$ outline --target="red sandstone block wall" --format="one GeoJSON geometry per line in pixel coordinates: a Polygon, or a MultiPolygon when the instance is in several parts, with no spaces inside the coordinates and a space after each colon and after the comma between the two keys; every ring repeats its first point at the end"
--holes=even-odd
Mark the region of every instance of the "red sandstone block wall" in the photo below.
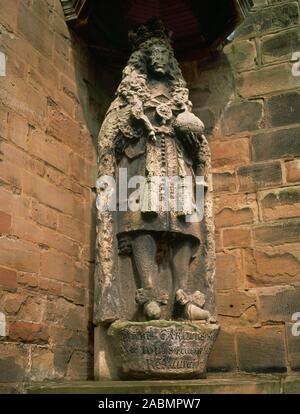
{"type": "Polygon", "coordinates": [[[300,311],[300,87],[300,77],[292,76],[292,54],[300,50],[299,1],[255,1],[255,9],[236,32],[234,40],[226,45],[220,57],[204,63],[184,64],[183,68],[191,90],[191,97],[196,111],[206,124],[212,155],[217,245],[217,270],[216,281],[218,312],[222,330],[209,363],[211,370],[275,371],[300,370],[300,338],[291,335],[292,314],[300,311]]]}
{"type": "Polygon", "coordinates": [[[96,66],[90,62],[88,52],[83,44],[67,29],[59,0],[0,0],[0,52],[5,53],[7,62],[6,75],[0,78],[0,310],[5,315],[7,324],[6,337],[0,337],[0,383],[49,380],[56,378],[85,379],[92,376],[92,302],[94,247],[94,187],[96,171],[96,156],[95,143],[105,100],[103,93],[97,91],[96,66]]]}

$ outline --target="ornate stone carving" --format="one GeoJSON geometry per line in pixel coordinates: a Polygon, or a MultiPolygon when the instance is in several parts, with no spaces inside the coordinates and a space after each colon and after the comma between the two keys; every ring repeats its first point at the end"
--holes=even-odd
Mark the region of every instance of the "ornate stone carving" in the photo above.
{"type": "Polygon", "coordinates": [[[76,24],[80,24],[80,20],[82,19],[84,10],[88,7],[89,1],[90,0],[61,0],[61,2],[65,17],[65,20],[69,22],[75,22],[76,24]]]}
{"type": "Polygon", "coordinates": [[[210,324],[205,324],[169,321],[150,321],[145,323],[131,322],[115,322],[110,328],[108,332],[112,342],[122,379],[154,379],[201,378],[205,377],[207,359],[218,332],[216,325],[210,324]]]}
{"type": "MultiPolygon", "coordinates": [[[[144,330],[143,321],[160,319],[185,321],[192,320],[211,325],[211,329],[201,331],[204,336],[209,333],[197,352],[204,352],[205,359],[214,339],[218,328],[215,324],[214,280],[215,264],[211,193],[209,186],[210,153],[202,121],[193,114],[188,90],[173,52],[170,41],[170,35],[159,20],[153,19],[129,34],[134,50],[123,72],[123,78],[118,88],[115,99],[108,110],[99,135],[99,177],[97,181],[98,230],[97,239],[97,260],[95,284],[95,324],[105,324],[117,320],[138,321],[136,329],[144,330]],[[198,194],[203,194],[203,206],[197,203],[198,194]],[[116,185],[112,185],[111,178],[115,179],[116,185]]],[[[204,372],[198,367],[193,373],[204,372]]]]}

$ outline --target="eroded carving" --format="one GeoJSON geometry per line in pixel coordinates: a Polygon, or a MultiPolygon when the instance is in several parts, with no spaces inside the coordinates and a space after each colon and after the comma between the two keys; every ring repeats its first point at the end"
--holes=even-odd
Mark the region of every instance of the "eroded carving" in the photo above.
{"type": "Polygon", "coordinates": [[[107,113],[99,135],[99,177],[108,176],[117,180],[113,198],[104,181],[98,180],[98,219],[95,318],[95,323],[108,322],[119,319],[136,320],[170,319],[215,321],[213,285],[215,267],[211,195],[209,185],[210,153],[202,121],[193,114],[188,90],[173,52],[170,41],[170,34],[156,18],[129,34],[134,50],[123,72],[123,78],[116,92],[116,96],[107,113]],[[126,186],[133,177],[145,177],[143,191],[136,192],[136,187],[127,189],[127,194],[120,184],[120,175],[126,171],[126,186]],[[204,196],[202,221],[195,219],[201,214],[196,198],[202,188],[204,196]],[[117,211],[102,211],[105,204],[115,203],[117,211]],[[164,179],[169,179],[169,188],[162,184],[164,179]],[[158,176],[162,180],[158,187],[156,180],[158,176]],[[134,300],[136,305],[126,305],[134,300]],[[203,177],[200,181],[195,177],[203,177]],[[192,183],[188,190],[188,182],[192,183]]]}

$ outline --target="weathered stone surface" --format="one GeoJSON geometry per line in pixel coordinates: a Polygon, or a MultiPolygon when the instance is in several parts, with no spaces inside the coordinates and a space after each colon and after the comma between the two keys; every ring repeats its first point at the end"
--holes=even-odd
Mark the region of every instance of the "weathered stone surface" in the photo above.
{"type": "MultiPolygon", "coordinates": [[[[52,383],[38,384],[27,387],[27,394],[91,394],[106,395],[119,393],[126,394],[211,394],[281,394],[281,378],[277,375],[273,377],[269,375],[265,376],[261,375],[257,376],[251,375],[235,374],[231,373],[227,375],[223,372],[221,376],[216,374],[209,374],[205,381],[201,380],[170,381],[166,380],[152,381],[95,381],[52,383]]],[[[293,391],[297,388],[294,385],[293,391]]],[[[297,386],[299,391],[299,381],[297,386]]]]}
{"type": "Polygon", "coordinates": [[[2,312],[0,312],[0,340],[4,340],[2,339],[7,336],[7,330],[6,315],[2,312]]]}
{"type": "MultiPolygon", "coordinates": [[[[49,326],[49,332],[52,340],[60,351],[64,349],[71,351],[75,350],[87,351],[89,344],[89,338],[88,333],[76,330],[76,328],[73,330],[69,328],[53,325],[49,326]]],[[[59,352],[57,358],[60,359],[60,354],[59,352]]],[[[55,353],[55,359],[56,357],[56,351],[55,353]]]]}
{"type": "Polygon", "coordinates": [[[253,192],[259,189],[266,188],[273,186],[280,185],[282,182],[282,177],[281,164],[278,162],[274,162],[272,163],[267,163],[255,164],[247,166],[241,167],[237,170],[237,175],[239,183],[239,191],[248,192],[253,192]]]}
{"type": "Polygon", "coordinates": [[[275,61],[279,61],[290,60],[294,51],[299,51],[300,34],[298,28],[297,29],[293,29],[272,35],[263,37],[261,40],[261,47],[262,59],[263,63],[270,63],[275,61]]]}
{"type": "Polygon", "coordinates": [[[236,31],[236,38],[248,37],[261,34],[286,28],[287,27],[297,25],[299,17],[298,4],[296,1],[291,3],[275,6],[272,8],[263,9],[256,13],[252,13],[243,23],[236,31]]]}
{"type": "Polygon", "coordinates": [[[68,348],[64,346],[65,347],[56,347],[54,354],[53,365],[54,363],[55,374],[62,377],[66,376],[68,364],[73,351],[72,352],[72,348],[68,348]]]}
{"type": "Polygon", "coordinates": [[[86,240],[86,232],[84,227],[80,221],[74,219],[64,215],[59,215],[58,228],[58,229],[61,233],[74,240],[83,244],[86,240]]]}
{"type": "Polygon", "coordinates": [[[11,3],[12,2],[1,1],[1,21],[6,24],[4,25],[7,26],[11,29],[9,30],[15,30],[17,21],[18,11],[18,6],[19,0],[16,0],[15,4],[11,3]]]}
{"type": "Polygon", "coordinates": [[[208,359],[207,367],[208,371],[216,372],[220,372],[233,371],[236,369],[236,360],[235,337],[235,331],[224,328],[222,328],[217,338],[216,342],[208,359]]]}
{"type": "Polygon", "coordinates": [[[225,229],[223,231],[223,243],[224,247],[232,248],[237,247],[245,247],[249,245],[251,238],[251,231],[249,228],[239,227],[241,228],[225,229]]]}
{"type": "Polygon", "coordinates": [[[72,148],[75,152],[80,153],[81,146],[80,139],[80,126],[71,118],[67,116],[60,110],[58,105],[52,99],[48,99],[48,107],[47,128],[46,130],[47,134],[56,138],[59,140],[62,135],[64,138],[64,144],[72,148]]]}
{"type": "Polygon", "coordinates": [[[254,305],[252,305],[243,312],[238,322],[239,326],[257,326],[258,323],[259,325],[259,310],[258,306],[254,305]]]}
{"type": "Polygon", "coordinates": [[[39,280],[37,275],[29,273],[30,274],[23,272],[25,273],[20,272],[18,276],[18,283],[19,283],[21,287],[22,285],[31,288],[37,288],[39,284],[39,280]]]}
{"type": "Polygon", "coordinates": [[[195,115],[196,115],[203,121],[205,128],[205,133],[209,135],[211,134],[215,125],[216,119],[215,113],[210,109],[208,108],[199,108],[195,107],[194,110],[195,115]]]}
{"type": "Polygon", "coordinates": [[[299,376],[288,376],[283,382],[283,393],[286,394],[299,394],[300,392],[300,380],[299,376]]]}
{"type": "Polygon", "coordinates": [[[288,93],[271,97],[267,102],[267,106],[269,114],[271,126],[275,127],[280,126],[295,124],[299,122],[298,114],[300,110],[300,94],[297,92],[288,93]]]}
{"type": "Polygon", "coordinates": [[[254,161],[261,161],[273,159],[286,158],[295,156],[300,155],[300,139],[299,141],[300,128],[292,128],[288,129],[280,130],[272,132],[263,133],[256,135],[252,138],[252,156],[254,161]]]}
{"type": "Polygon", "coordinates": [[[3,103],[12,110],[19,112],[21,116],[25,117],[29,122],[33,122],[36,124],[40,124],[45,117],[46,101],[46,97],[40,94],[32,87],[29,84],[25,83],[23,79],[18,77],[10,78],[7,76],[4,82],[1,83],[2,91],[1,90],[2,99],[1,97],[3,103]]]}
{"type": "Polygon", "coordinates": [[[294,0],[267,0],[268,4],[270,5],[274,5],[282,3],[287,3],[292,1],[294,0]]]}
{"type": "Polygon", "coordinates": [[[238,193],[228,192],[220,194],[216,194],[214,198],[214,210],[215,214],[225,209],[230,209],[228,210],[236,211],[246,209],[251,209],[256,221],[258,218],[257,203],[257,199],[256,194],[244,194],[240,192],[238,193]]]}
{"type": "Polygon", "coordinates": [[[0,394],[19,394],[24,392],[24,387],[18,383],[13,383],[9,382],[11,383],[0,383],[0,394]]]}
{"type": "Polygon", "coordinates": [[[17,314],[20,310],[22,305],[26,302],[27,296],[25,293],[18,293],[17,291],[13,293],[8,293],[3,297],[2,302],[3,309],[7,316],[13,316],[17,314]]]}
{"type": "Polygon", "coordinates": [[[255,305],[251,305],[251,306],[245,309],[238,317],[234,316],[227,316],[219,315],[218,318],[220,325],[221,326],[229,329],[230,328],[234,328],[239,329],[245,327],[255,327],[259,326],[260,322],[259,321],[259,310],[257,306],[255,305]]]}
{"type": "Polygon", "coordinates": [[[234,192],[236,189],[236,181],[235,174],[230,172],[226,172],[222,173],[214,173],[213,176],[213,188],[214,192],[221,192],[225,191],[234,192]]]}
{"type": "Polygon", "coordinates": [[[18,346],[17,344],[2,342],[1,340],[0,345],[0,382],[22,382],[25,378],[28,358],[29,354],[29,350],[24,345],[18,346]]]}
{"type": "Polygon", "coordinates": [[[240,102],[234,102],[229,105],[226,109],[223,115],[222,120],[222,132],[226,135],[232,135],[232,134],[244,131],[251,131],[259,129],[260,121],[262,120],[263,112],[263,104],[258,101],[244,101],[240,102]]]}
{"type": "Polygon", "coordinates": [[[291,65],[287,63],[267,67],[263,67],[259,69],[240,73],[237,77],[237,85],[239,94],[244,98],[251,97],[257,97],[273,93],[287,91],[293,89],[298,88],[299,82],[298,78],[292,75],[291,65]]]}
{"type": "Polygon", "coordinates": [[[191,84],[190,93],[191,100],[195,107],[205,104],[206,107],[213,108],[215,113],[218,114],[221,109],[225,107],[232,95],[232,89],[234,85],[234,78],[230,64],[223,56],[219,56],[212,63],[212,67],[208,66],[207,70],[202,70],[201,64],[196,67],[196,79],[188,84],[191,84]]]}
{"type": "Polygon", "coordinates": [[[10,232],[11,224],[11,215],[6,213],[2,211],[0,211],[0,233],[1,235],[10,232]]]}
{"type": "Polygon", "coordinates": [[[24,241],[17,239],[12,239],[0,238],[0,259],[2,263],[9,267],[23,271],[33,272],[37,272],[39,268],[40,258],[40,253],[38,247],[24,241]]]}
{"type": "Polygon", "coordinates": [[[240,316],[249,308],[257,303],[256,297],[253,293],[242,291],[232,291],[228,293],[218,292],[217,297],[218,314],[224,316],[229,316],[236,317],[240,316]]]}
{"type": "Polygon", "coordinates": [[[224,52],[234,70],[238,71],[247,70],[255,66],[256,62],[256,47],[253,41],[246,40],[244,41],[238,41],[229,44],[224,47],[224,52]]]}
{"type": "Polygon", "coordinates": [[[244,327],[255,327],[260,325],[259,318],[259,310],[257,306],[252,304],[249,308],[245,309],[243,313],[238,317],[234,316],[230,316],[218,315],[218,320],[220,324],[220,326],[227,328],[234,328],[238,329],[244,327]]]}
{"type": "Polygon", "coordinates": [[[262,321],[277,321],[281,322],[283,321],[290,322],[294,313],[299,312],[300,304],[300,286],[296,287],[284,287],[264,288],[259,294],[259,299],[261,311],[261,317],[262,321]]]}
{"type": "Polygon", "coordinates": [[[218,333],[219,327],[213,324],[203,324],[186,322],[162,321],[136,322],[116,322],[111,325],[108,333],[112,338],[112,343],[115,348],[115,356],[119,359],[117,363],[121,371],[121,375],[123,379],[146,378],[194,378],[205,377],[206,373],[206,364],[209,353],[218,333]]]}
{"type": "MultiPolygon", "coordinates": [[[[26,194],[31,197],[37,199],[39,202],[66,214],[69,214],[82,221],[84,218],[84,209],[80,199],[73,193],[69,192],[63,187],[57,187],[57,185],[50,183],[51,179],[48,181],[37,176],[29,173],[25,173],[23,177],[23,189],[26,194]]],[[[49,177],[49,172],[46,177],[50,178],[49,177]]]]}
{"type": "Polygon", "coordinates": [[[218,253],[216,259],[216,289],[221,290],[234,289],[238,287],[241,279],[242,271],[241,255],[239,251],[232,250],[230,253],[226,252],[227,253],[218,253]]]}
{"type": "Polygon", "coordinates": [[[65,255],[59,254],[50,250],[42,253],[41,258],[41,268],[43,273],[46,277],[50,279],[54,279],[67,282],[73,282],[72,265],[72,259],[65,255]]]}
{"type": "Polygon", "coordinates": [[[70,149],[66,146],[58,142],[54,139],[38,129],[34,129],[36,130],[31,131],[28,146],[29,152],[38,158],[45,161],[57,169],[65,173],[67,173],[69,169],[70,161],[70,149]]]}
{"type": "Polygon", "coordinates": [[[220,252],[222,249],[222,243],[221,232],[217,231],[215,233],[215,242],[216,252],[220,252]]]}
{"type": "Polygon", "coordinates": [[[249,140],[246,138],[242,139],[239,139],[222,142],[216,142],[212,141],[210,145],[212,156],[212,164],[214,168],[218,167],[222,167],[226,165],[230,165],[231,166],[249,162],[250,158],[249,144],[249,140]]]}
{"type": "Polygon", "coordinates": [[[42,323],[43,321],[43,316],[46,310],[46,298],[40,297],[37,295],[29,295],[27,296],[26,297],[26,301],[23,302],[21,308],[18,313],[18,317],[19,317],[21,321],[36,323],[42,323]]]}
{"type": "Polygon", "coordinates": [[[300,335],[299,318],[298,321],[298,325],[297,329],[293,328],[293,323],[287,323],[286,326],[287,350],[288,350],[288,359],[292,370],[296,371],[300,371],[300,335]],[[295,336],[295,330],[296,332],[298,336],[295,336]]]}
{"type": "Polygon", "coordinates": [[[47,325],[43,324],[34,323],[21,321],[15,321],[10,324],[9,329],[9,338],[10,340],[26,342],[33,343],[44,344],[48,343],[49,336],[48,329],[47,325]]]}
{"type": "Polygon", "coordinates": [[[241,371],[254,372],[285,372],[286,370],[285,350],[284,341],[284,328],[280,326],[273,326],[275,327],[249,328],[237,333],[238,363],[239,368],[241,371]]]}
{"type": "Polygon", "coordinates": [[[30,9],[25,5],[21,3],[20,10],[18,14],[17,26],[18,30],[36,49],[47,57],[51,56],[52,49],[51,46],[53,39],[53,32],[49,31],[42,20],[37,19],[30,9]]]}
{"type": "Polygon", "coordinates": [[[31,210],[30,215],[33,220],[42,225],[53,229],[56,229],[58,220],[57,213],[56,211],[37,202],[34,199],[31,205],[31,210]]]}
{"type": "Polygon", "coordinates": [[[0,285],[5,288],[14,289],[17,287],[17,276],[16,271],[15,271],[1,267],[0,268],[0,285]]]}
{"type": "MultiPolygon", "coordinates": [[[[253,1],[254,5],[254,8],[258,8],[267,6],[268,4],[268,0],[255,0],[253,1]]],[[[275,0],[276,3],[278,0],[275,0]]],[[[282,0],[279,0],[280,1],[282,0]]]]}
{"type": "Polygon", "coordinates": [[[299,281],[300,279],[300,245],[287,245],[275,247],[269,247],[249,249],[245,249],[245,257],[246,275],[250,284],[254,286],[270,286],[280,284],[287,284],[299,281]]]}
{"type": "Polygon", "coordinates": [[[289,243],[296,242],[300,241],[300,222],[285,222],[281,223],[267,226],[259,226],[253,229],[254,235],[254,240],[258,243],[264,243],[262,244],[269,243],[275,245],[285,243],[289,243]]]}
{"type": "Polygon", "coordinates": [[[244,207],[243,208],[237,209],[224,208],[215,215],[215,223],[217,228],[224,227],[238,226],[239,225],[252,223],[254,220],[254,214],[250,207],[244,207]]]}
{"type": "Polygon", "coordinates": [[[0,112],[0,137],[6,139],[8,134],[8,112],[2,109],[1,107],[0,112]]]}
{"type": "Polygon", "coordinates": [[[73,378],[79,380],[89,379],[93,377],[92,372],[92,362],[91,357],[92,357],[89,353],[85,352],[75,351],[72,355],[68,365],[67,377],[69,378],[73,378]]]}
{"type": "Polygon", "coordinates": [[[47,310],[46,315],[47,321],[51,322],[55,322],[59,325],[66,328],[66,329],[84,331],[87,329],[88,322],[87,320],[88,316],[87,312],[78,312],[78,308],[75,304],[68,301],[62,298],[56,299],[48,300],[47,305],[47,310]]]}
{"type": "Polygon", "coordinates": [[[62,288],[62,296],[75,303],[76,304],[80,305],[84,305],[85,301],[85,290],[79,287],[76,287],[67,285],[63,285],[62,288]]]}
{"type": "Polygon", "coordinates": [[[262,210],[262,214],[264,221],[273,221],[279,219],[283,219],[294,218],[299,217],[300,213],[300,187],[287,187],[289,188],[275,190],[268,192],[264,192],[260,193],[260,202],[262,210]]]}
{"type": "Polygon", "coordinates": [[[292,161],[286,162],[285,167],[286,165],[286,177],[288,182],[299,182],[300,180],[300,160],[294,160],[292,161]]]}
{"type": "Polygon", "coordinates": [[[39,381],[50,380],[55,377],[54,366],[54,356],[52,351],[46,348],[38,347],[33,347],[31,355],[31,365],[30,369],[29,376],[32,381],[39,381]]]}
{"type": "MultiPolygon", "coordinates": [[[[93,63],[87,60],[87,49],[83,43],[71,44],[71,35],[65,21],[59,0],[21,2],[17,0],[10,2],[0,0],[1,52],[6,54],[7,76],[1,77],[0,134],[2,140],[0,155],[0,234],[0,311],[6,314],[7,337],[1,337],[0,364],[0,381],[21,382],[25,379],[53,379],[50,364],[53,359],[49,346],[55,356],[56,347],[67,347],[72,354],[75,350],[86,352],[89,332],[87,322],[90,317],[90,292],[91,280],[89,276],[93,270],[92,258],[86,258],[94,241],[89,231],[96,212],[92,208],[95,202],[91,189],[95,185],[93,171],[96,166],[96,150],[91,131],[96,135],[102,115],[108,106],[109,92],[99,101],[94,87],[92,99],[87,85],[97,84],[93,63]],[[68,335],[61,334],[60,341],[50,328],[54,325],[68,331],[68,335]],[[46,304],[48,298],[53,303],[52,316],[47,313],[46,304]],[[59,298],[64,296],[68,305],[63,307],[59,298]],[[80,263],[82,271],[78,272],[76,263],[80,263]],[[73,270],[77,274],[73,281],[73,270]],[[65,325],[74,327],[69,330],[65,325]],[[5,343],[7,349],[2,352],[5,343]]],[[[55,373],[59,378],[67,375],[67,367],[55,373]]],[[[73,363],[73,369],[69,371],[69,378],[75,377],[77,365],[73,363]]]]}

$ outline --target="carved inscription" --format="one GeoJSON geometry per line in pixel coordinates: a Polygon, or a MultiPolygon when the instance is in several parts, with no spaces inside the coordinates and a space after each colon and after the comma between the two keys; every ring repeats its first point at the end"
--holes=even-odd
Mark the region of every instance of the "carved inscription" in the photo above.
{"type": "Polygon", "coordinates": [[[204,366],[209,349],[216,332],[214,329],[209,332],[198,330],[189,325],[183,325],[183,327],[173,326],[162,327],[148,326],[131,326],[126,327],[120,330],[119,335],[119,355],[125,371],[166,373],[186,373],[199,372],[203,371],[204,366]]]}

